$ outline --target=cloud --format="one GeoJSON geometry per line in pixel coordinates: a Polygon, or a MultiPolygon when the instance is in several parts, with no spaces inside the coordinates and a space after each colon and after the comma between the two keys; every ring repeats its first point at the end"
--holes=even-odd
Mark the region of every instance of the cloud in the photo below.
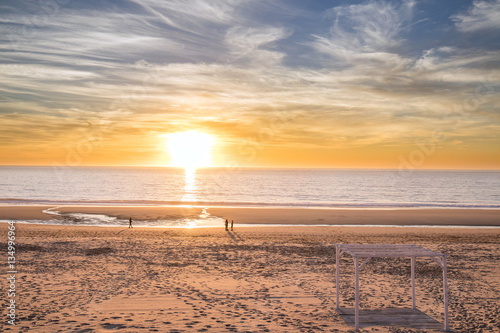
{"type": "Polygon", "coordinates": [[[161,134],[195,127],[222,137],[228,145],[237,146],[240,142],[256,136],[261,128],[269,128],[276,121],[281,124],[269,144],[289,147],[359,147],[373,145],[395,146],[412,144],[412,136],[424,137],[437,128],[454,131],[452,122],[442,118],[479,89],[482,93],[480,111],[462,121],[469,136],[491,135],[493,126],[485,127],[487,122],[498,124],[498,84],[500,77],[498,67],[499,51],[463,48],[434,41],[415,52],[407,51],[417,35],[413,30],[430,22],[418,16],[419,25],[412,24],[418,6],[412,1],[370,1],[318,11],[298,10],[287,3],[259,1],[180,1],[139,0],[124,1],[117,5],[103,1],[95,3],[68,3],[41,24],[31,25],[26,29],[19,28],[31,14],[19,7],[0,17],[0,23],[16,36],[16,46],[8,41],[1,45],[0,71],[5,79],[0,84],[1,130],[7,129],[1,143],[21,144],[33,136],[35,144],[62,145],[74,139],[74,130],[89,124],[106,124],[105,138],[112,147],[118,146],[123,134],[130,133],[141,146],[161,134]],[[280,6],[286,6],[283,12],[277,12],[280,6]],[[486,79],[487,89],[480,88],[486,79]]]}
{"type": "Polygon", "coordinates": [[[366,3],[332,8],[325,13],[326,18],[333,19],[333,23],[327,36],[315,35],[316,40],[310,45],[318,51],[329,55],[344,64],[353,64],[367,62],[371,62],[377,66],[382,65],[386,66],[390,63],[405,61],[396,54],[403,40],[400,34],[409,27],[414,5],[413,1],[402,2],[398,5],[383,1],[366,3]]]}
{"type": "Polygon", "coordinates": [[[254,28],[255,27],[234,26],[227,30],[225,37],[225,41],[230,48],[231,52],[238,57],[246,56],[257,51],[262,51],[261,48],[271,43],[290,36],[291,31],[283,28],[270,26],[254,28]]]}
{"type": "Polygon", "coordinates": [[[484,1],[478,1],[476,0],[466,14],[458,14],[451,17],[459,31],[464,32],[475,32],[485,30],[495,30],[500,29],[500,0],[484,1]]]}

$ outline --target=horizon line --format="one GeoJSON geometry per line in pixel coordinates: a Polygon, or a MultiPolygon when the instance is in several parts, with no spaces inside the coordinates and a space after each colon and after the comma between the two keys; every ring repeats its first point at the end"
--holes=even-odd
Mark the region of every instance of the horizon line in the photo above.
{"type": "MultiPolygon", "coordinates": [[[[500,168],[495,169],[489,168],[416,168],[410,169],[382,167],[334,167],[294,166],[204,166],[202,167],[197,167],[194,169],[295,169],[328,170],[388,170],[405,172],[422,171],[500,171],[500,168]]],[[[0,167],[39,167],[70,168],[96,168],[100,167],[117,168],[157,168],[180,169],[186,169],[185,167],[173,166],[151,165],[80,165],[76,166],[66,165],[29,164],[28,164],[0,164],[0,167]]]]}

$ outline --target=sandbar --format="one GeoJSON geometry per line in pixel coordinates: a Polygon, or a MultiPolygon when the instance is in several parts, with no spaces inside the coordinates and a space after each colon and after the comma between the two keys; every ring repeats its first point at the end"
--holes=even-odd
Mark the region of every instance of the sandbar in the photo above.
{"type": "Polygon", "coordinates": [[[59,207],[49,206],[0,206],[0,220],[50,220],[59,217],[44,213],[43,210],[50,208],[66,213],[103,214],[125,220],[131,217],[135,220],[165,220],[199,216],[204,208],[210,215],[226,219],[233,220],[238,224],[277,224],[300,225],[435,225],[474,226],[500,226],[500,210],[486,209],[325,209],[303,208],[264,208],[230,207],[136,206],[63,206],[59,207]]]}

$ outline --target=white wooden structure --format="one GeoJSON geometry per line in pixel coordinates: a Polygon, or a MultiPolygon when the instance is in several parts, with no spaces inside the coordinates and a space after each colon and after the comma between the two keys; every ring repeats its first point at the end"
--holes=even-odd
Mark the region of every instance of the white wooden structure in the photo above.
{"type": "Polygon", "coordinates": [[[354,258],[355,272],[355,328],[359,331],[359,271],[369,262],[371,258],[377,257],[407,257],[411,258],[412,308],[416,309],[415,286],[415,261],[417,257],[428,257],[433,259],[443,270],[444,309],[444,330],[449,331],[448,314],[448,294],[447,271],[447,254],[443,254],[438,252],[429,250],[415,245],[401,245],[379,244],[336,244],[336,309],[340,310],[339,288],[340,270],[340,258],[343,253],[349,254],[354,258]],[[359,259],[364,259],[363,263],[359,264],[359,259]]]}

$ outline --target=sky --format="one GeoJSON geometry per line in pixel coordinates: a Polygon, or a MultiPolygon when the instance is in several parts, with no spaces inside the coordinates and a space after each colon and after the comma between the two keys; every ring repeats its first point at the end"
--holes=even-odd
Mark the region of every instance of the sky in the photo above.
{"type": "Polygon", "coordinates": [[[71,166],[100,165],[163,166],[171,163],[165,141],[170,133],[196,131],[214,136],[212,165],[222,167],[256,166],[273,167],[431,169],[500,169],[500,0],[330,1],[270,0],[119,0],[115,1],[79,0],[45,0],[41,1],[3,0],[0,6],[0,165],[48,165],[71,166]]]}

